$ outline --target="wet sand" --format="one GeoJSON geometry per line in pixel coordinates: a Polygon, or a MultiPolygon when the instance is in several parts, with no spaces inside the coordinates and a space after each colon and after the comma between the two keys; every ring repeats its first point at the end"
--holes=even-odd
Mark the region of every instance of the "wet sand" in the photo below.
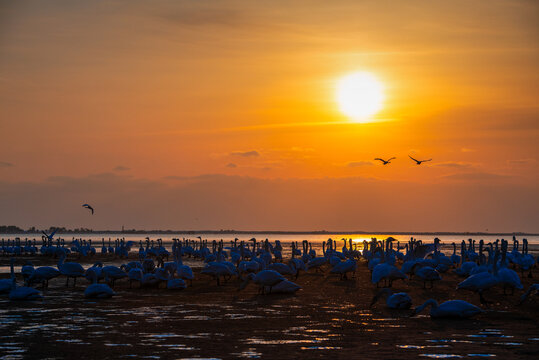
{"type": "MultiPolygon", "coordinates": [[[[118,281],[114,289],[119,295],[109,300],[87,300],[82,296],[88,281],[79,279],[75,288],[66,288],[64,277],[52,280],[42,302],[10,302],[5,295],[0,298],[0,359],[147,358],[177,359],[186,358],[269,358],[282,359],[305,358],[362,359],[463,358],[536,359],[539,353],[539,304],[536,298],[529,300],[521,306],[515,306],[522,292],[517,292],[512,296],[504,296],[502,288],[494,288],[484,294],[487,299],[495,302],[482,314],[467,320],[451,320],[431,319],[427,312],[410,318],[411,311],[389,311],[382,301],[368,308],[373,296],[379,289],[372,285],[366,263],[360,262],[354,279],[341,281],[337,275],[329,275],[329,264],[323,273],[302,273],[296,282],[304,288],[295,295],[259,295],[257,287],[253,284],[238,292],[239,280],[233,279],[221,286],[197,270],[193,285],[182,291],[176,292],[164,289],[130,288],[128,281],[118,281]]],[[[422,288],[422,281],[394,282],[394,290],[409,292],[415,307],[430,297],[440,302],[452,299],[462,299],[479,306],[478,296],[467,291],[454,289],[461,278],[447,272],[432,290],[422,288]]],[[[525,289],[539,278],[539,271],[534,268],[533,279],[522,278],[525,289]]],[[[54,264],[55,260],[41,257],[33,260],[35,265],[54,264]]],[[[8,264],[9,258],[0,258],[0,266],[8,264]]],[[[18,259],[17,272],[25,261],[18,259]]]]}

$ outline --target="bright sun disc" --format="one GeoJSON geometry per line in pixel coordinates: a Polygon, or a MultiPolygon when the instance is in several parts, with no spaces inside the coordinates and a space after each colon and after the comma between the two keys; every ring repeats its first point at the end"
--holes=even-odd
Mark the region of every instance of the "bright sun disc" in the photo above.
{"type": "Polygon", "coordinates": [[[338,81],[336,98],[341,112],[358,122],[363,122],[373,115],[380,111],[383,105],[384,97],[383,86],[374,75],[366,72],[359,72],[345,76],[338,81]]]}

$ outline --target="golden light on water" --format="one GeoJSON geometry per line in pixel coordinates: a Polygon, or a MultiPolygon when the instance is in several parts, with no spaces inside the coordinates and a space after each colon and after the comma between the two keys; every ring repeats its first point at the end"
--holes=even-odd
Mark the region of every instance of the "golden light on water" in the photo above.
{"type": "Polygon", "coordinates": [[[368,72],[356,72],[343,77],[337,82],[336,98],[340,111],[344,114],[349,117],[355,122],[370,122],[371,117],[382,109],[385,97],[383,84],[372,74],[368,72]]]}

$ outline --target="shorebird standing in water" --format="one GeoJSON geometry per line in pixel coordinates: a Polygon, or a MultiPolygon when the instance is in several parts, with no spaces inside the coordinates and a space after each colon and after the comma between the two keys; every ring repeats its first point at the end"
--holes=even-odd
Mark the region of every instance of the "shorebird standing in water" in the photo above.
{"type": "Polygon", "coordinates": [[[418,160],[414,158],[409,155],[409,156],[412,160],[416,162],[417,165],[421,165],[421,163],[429,161],[433,160],[432,159],[422,160],[418,160]]]}
{"type": "Polygon", "coordinates": [[[382,162],[384,166],[385,165],[386,165],[392,162],[390,161],[397,158],[395,157],[393,157],[387,160],[385,160],[380,158],[376,158],[373,160],[378,160],[382,162]]]}

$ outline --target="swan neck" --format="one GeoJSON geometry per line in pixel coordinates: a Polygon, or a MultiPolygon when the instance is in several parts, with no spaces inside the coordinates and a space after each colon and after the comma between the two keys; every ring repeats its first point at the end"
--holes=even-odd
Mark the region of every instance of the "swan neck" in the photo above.
{"type": "Polygon", "coordinates": [[[431,311],[437,308],[438,307],[438,303],[433,299],[429,299],[426,301],[416,309],[416,314],[419,313],[429,306],[432,306],[431,311]]]}

